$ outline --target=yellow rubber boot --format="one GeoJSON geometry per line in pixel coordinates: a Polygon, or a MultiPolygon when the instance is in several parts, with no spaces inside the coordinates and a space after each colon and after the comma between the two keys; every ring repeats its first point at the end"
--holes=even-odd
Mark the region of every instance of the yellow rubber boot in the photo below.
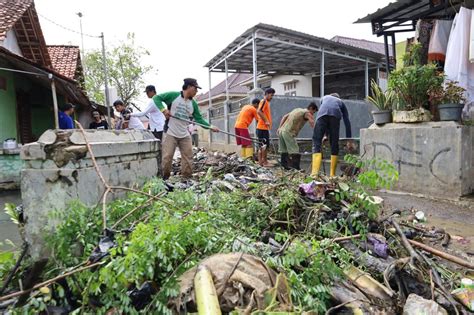
{"type": "Polygon", "coordinates": [[[241,156],[244,160],[246,157],[247,152],[246,148],[242,147],[241,150],[241,156]]]}
{"type": "Polygon", "coordinates": [[[322,158],[322,153],[313,153],[312,156],[312,167],[311,176],[317,176],[319,172],[321,166],[322,158]]]}
{"type": "Polygon", "coordinates": [[[336,171],[338,159],[338,156],[336,155],[331,155],[330,170],[330,177],[335,177],[336,175],[336,171]]]}
{"type": "Polygon", "coordinates": [[[247,149],[246,147],[246,158],[254,159],[253,158],[254,152],[252,147],[248,147],[247,149]]]}

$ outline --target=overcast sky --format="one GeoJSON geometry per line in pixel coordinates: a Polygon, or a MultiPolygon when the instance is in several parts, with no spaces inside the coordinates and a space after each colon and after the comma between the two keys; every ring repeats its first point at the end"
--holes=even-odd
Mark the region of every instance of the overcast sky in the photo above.
{"type": "MultiPolygon", "coordinates": [[[[384,40],[372,34],[370,24],[353,24],[354,21],[387,5],[391,0],[350,0],[328,1],[277,0],[269,1],[250,0],[228,1],[156,1],[148,0],[116,1],[84,0],[78,1],[56,0],[35,0],[36,6],[47,44],[68,44],[81,45],[80,35],[64,29],[46,20],[42,16],[66,27],[79,31],[79,18],[75,13],[82,12],[83,33],[94,35],[105,34],[106,45],[112,45],[126,38],[127,32],[134,32],[138,44],[148,49],[151,55],[146,61],[159,71],[147,76],[146,83],[155,85],[159,92],[181,89],[183,77],[195,77],[203,88],[203,92],[208,90],[208,73],[204,65],[238,36],[251,27],[261,22],[291,29],[326,38],[330,38],[336,35],[379,41],[384,40]]],[[[100,39],[84,37],[84,49],[100,49],[100,39]]],[[[212,86],[224,78],[219,74],[213,74],[212,86]]]]}

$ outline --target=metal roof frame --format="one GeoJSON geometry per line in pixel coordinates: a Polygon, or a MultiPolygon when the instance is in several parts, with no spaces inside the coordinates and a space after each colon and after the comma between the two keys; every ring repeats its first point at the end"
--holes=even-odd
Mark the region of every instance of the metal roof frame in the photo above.
{"type": "Polygon", "coordinates": [[[326,56],[325,65],[325,70],[332,70],[349,66],[362,65],[366,62],[370,64],[379,65],[383,64],[383,55],[363,49],[339,43],[311,35],[283,28],[261,23],[249,29],[237,38],[223,50],[210,60],[205,66],[212,72],[225,72],[225,60],[227,60],[228,72],[253,72],[253,46],[254,42],[258,56],[257,61],[259,73],[290,74],[310,74],[320,71],[321,57],[323,51],[326,56]]]}

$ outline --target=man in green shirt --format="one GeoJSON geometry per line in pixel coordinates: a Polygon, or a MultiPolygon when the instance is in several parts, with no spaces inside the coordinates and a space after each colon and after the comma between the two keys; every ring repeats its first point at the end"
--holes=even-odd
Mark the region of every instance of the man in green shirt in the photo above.
{"type": "Polygon", "coordinates": [[[296,137],[307,121],[309,121],[311,128],[314,128],[314,114],[318,109],[317,105],[313,102],[308,105],[306,109],[302,108],[296,108],[289,113],[283,116],[277,131],[279,138],[279,149],[281,156],[281,165],[286,169],[293,168],[299,170],[301,157],[296,139],[296,137]]]}
{"type": "Polygon", "coordinates": [[[170,92],[159,94],[152,97],[155,104],[168,120],[166,133],[162,145],[162,170],[163,178],[166,179],[170,176],[173,158],[177,146],[181,154],[181,175],[186,178],[192,177],[192,141],[188,129],[189,122],[192,118],[198,124],[206,126],[214,132],[219,132],[218,128],[212,126],[202,117],[197,104],[193,99],[197,93],[197,89],[201,88],[195,79],[186,78],[181,92],[170,92]],[[163,103],[168,105],[164,107],[163,103]]]}

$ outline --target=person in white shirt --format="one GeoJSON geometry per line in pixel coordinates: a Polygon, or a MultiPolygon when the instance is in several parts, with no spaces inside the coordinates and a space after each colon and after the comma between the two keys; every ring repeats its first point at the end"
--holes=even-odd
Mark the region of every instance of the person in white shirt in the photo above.
{"type": "Polygon", "coordinates": [[[194,123],[188,125],[188,131],[191,136],[192,140],[192,145],[196,147],[198,147],[198,128],[196,124],[194,123]]]}
{"type": "Polygon", "coordinates": [[[120,113],[120,118],[115,127],[115,129],[119,130],[120,129],[127,129],[144,130],[145,128],[143,124],[138,117],[131,117],[131,111],[126,108],[122,100],[116,100],[113,104],[114,107],[116,111],[120,113]]]}
{"type": "Polygon", "coordinates": [[[149,128],[152,132],[155,137],[161,141],[162,139],[165,122],[165,117],[161,111],[157,107],[152,99],[155,94],[156,96],[156,88],[152,85],[147,85],[145,91],[147,97],[151,99],[150,103],[145,109],[145,110],[141,112],[133,113],[129,116],[133,117],[137,117],[148,116],[149,120],[149,128]]]}

